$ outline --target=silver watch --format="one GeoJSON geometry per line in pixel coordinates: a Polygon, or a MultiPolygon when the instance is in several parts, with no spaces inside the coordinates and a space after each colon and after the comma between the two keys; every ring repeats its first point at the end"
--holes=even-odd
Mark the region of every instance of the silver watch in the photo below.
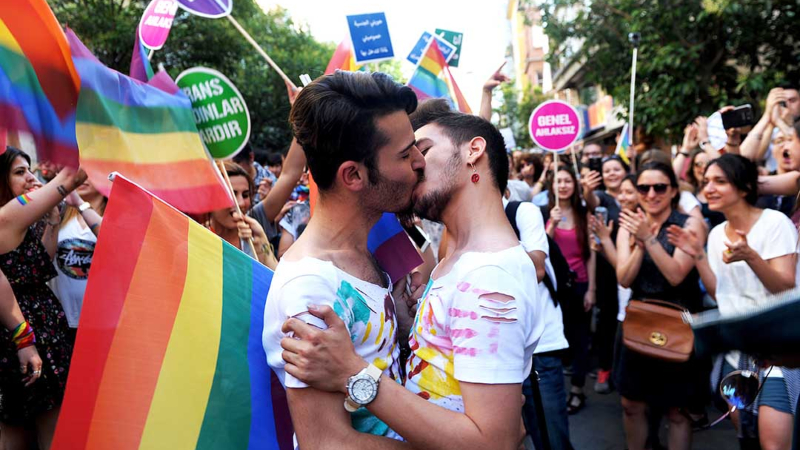
{"type": "Polygon", "coordinates": [[[347,394],[344,405],[347,412],[354,412],[359,408],[368,404],[376,398],[378,393],[378,388],[382,371],[371,363],[370,365],[355,375],[349,378],[347,384],[347,394]]]}

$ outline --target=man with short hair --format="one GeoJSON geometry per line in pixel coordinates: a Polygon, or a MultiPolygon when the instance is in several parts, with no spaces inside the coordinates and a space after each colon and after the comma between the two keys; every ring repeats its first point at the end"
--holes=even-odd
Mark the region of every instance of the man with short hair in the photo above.
{"type": "Polygon", "coordinates": [[[780,158],[776,158],[773,154],[773,147],[772,143],[779,131],[776,122],[777,116],[790,127],[800,121],[800,84],[795,82],[787,82],[778,87],[771,89],[767,97],[765,109],[760,119],[749,132],[747,138],[740,144],[740,154],[759,164],[764,164],[768,172],[772,173],[778,170],[780,158]]]}
{"type": "Polygon", "coordinates": [[[417,99],[411,88],[395,83],[387,74],[338,71],[315,80],[300,92],[291,110],[290,119],[295,136],[305,153],[310,170],[319,189],[319,196],[314,213],[303,233],[283,256],[274,275],[265,310],[263,342],[268,362],[285,388],[298,444],[302,449],[351,448],[385,449],[408,448],[406,444],[391,438],[396,436],[384,422],[340,393],[331,393],[311,388],[293,376],[281,355],[282,324],[288,318],[318,326],[325,324],[308,312],[315,305],[326,305],[337,317],[351,349],[371,367],[363,376],[384,377],[387,385],[402,380],[399,363],[398,324],[390,279],[378,266],[367,247],[367,234],[384,212],[399,212],[409,207],[413,190],[420,180],[425,163],[416,143],[408,115],[416,109],[417,99]]]}
{"type": "Polygon", "coordinates": [[[450,235],[448,256],[438,264],[424,290],[409,339],[411,354],[406,363],[405,389],[384,376],[380,383],[360,377],[369,363],[355,353],[343,323],[329,307],[309,312],[325,321],[328,328],[322,331],[296,319],[289,319],[282,329],[299,339],[283,339],[286,370],[318,388],[363,398],[361,403],[415,447],[459,449],[517,449],[522,436],[520,414],[522,384],[531,372],[532,354],[544,328],[537,289],[529,289],[529,283],[536,278],[536,270],[505,215],[501,198],[508,176],[508,158],[502,136],[491,123],[478,117],[454,112],[431,115],[416,131],[417,145],[426,158],[425,178],[413,192],[415,215],[444,223],[450,235]]]}
{"type": "Polygon", "coordinates": [[[580,161],[583,166],[588,166],[590,158],[601,158],[603,155],[602,147],[596,143],[589,143],[585,144],[581,153],[581,159],[580,161]]]}

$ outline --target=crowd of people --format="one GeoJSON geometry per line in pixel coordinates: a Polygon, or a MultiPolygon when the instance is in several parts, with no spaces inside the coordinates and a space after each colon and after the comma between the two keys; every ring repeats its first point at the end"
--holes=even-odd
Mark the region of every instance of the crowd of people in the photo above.
{"type": "MultiPolygon", "coordinates": [[[[694,313],[717,307],[723,316],[737,314],[797,285],[798,209],[795,201],[800,177],[800,98],[796,84],[770,90],[761,119],[750,127],[730,129],[724,150],[711,146],[704,116],[687,126],[674,158],[668,149],[648,148],[623,159],[601,142],[583,141],[555,161],[551,153],[508,151],[498,130],[490,123],[492,90],[507,79],[497,72],[486,84],[479,115],[454,113],[445,99],[418,102],[414,92],[383,74],[340,72],[319,79],[299,91],[288,88],[294,139],[285,155],[247,148],[223,166],[238,206],[192,217],[232,245],[276,271],[268,297],[263,342],[267,360],[284,385],[299,448],[460,448],[517,448],[527,435],[535,448],[570,449],[569,415],[587,414],[586,381],[592,375],[596,393],[620,392],[623,412],[621,420],[629,450],[660,449],[659,428],[668,421],[668,449],[691,449],[692,432],[708,423],[707,408],[718,400],[716,385],[723,376],[738,369],[759,371],[764,383],[757,403],[732,415],[742,448],[790,449],[800,386],[800,370],[788,367],[765,368],[757,356],[734,351],[709,360],[693,357],[676,363],[646,355],[624,345],[622,327],[630,300],[660,300],[694,313]],[[391,280],[367,249],[368,231],[384,211],[396,213],[426,262],[402,280],[391,280]],[[320,192],[312,219],[309,201],[309,172],[320,192]]],[[[0,362],[0,448],[50,448],[64,391],[87,282],[107,200],[80,169],[33,163],[28,153],[9,146],[0,158],[0,322],[6,329],[0,362]]]]}

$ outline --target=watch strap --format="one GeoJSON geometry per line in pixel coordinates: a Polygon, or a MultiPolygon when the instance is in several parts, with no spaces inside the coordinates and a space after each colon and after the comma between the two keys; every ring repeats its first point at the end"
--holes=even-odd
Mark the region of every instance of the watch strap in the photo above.
{"type": "Polygon", "coordinates": [[[378,383],[380,382],[381,376],[383,371],[379,368],[373,364],[369,364],[365,370],[366,370],[366,374],[369,376],[378,383]]]}
{"type": "Polygon", "coordinates": [[[92,207],[90,203],[86,202],[82,202],[78,207],[79,212],[83,213],[84,212],[92,207]]]}
{"type": "Polygon", "coordinates": [[[344,403],[344,407],[346,411],[351,413],[355,412],[362,406],[352,401],[349,397],[350,396],[346,396],[345,399],[344,403]]]}

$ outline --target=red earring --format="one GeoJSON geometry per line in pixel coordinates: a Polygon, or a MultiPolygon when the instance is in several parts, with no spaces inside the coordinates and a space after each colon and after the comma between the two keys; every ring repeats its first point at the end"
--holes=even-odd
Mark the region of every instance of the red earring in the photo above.
{"type": "Polygon", "coordinates": [[[471,163],[469,164],[473,171],[473,173],[471,176],[471,181],[474,183],[478,183],[479,179],[480,181],[480,176],[474,166],[475,165],[471,163]]]}

